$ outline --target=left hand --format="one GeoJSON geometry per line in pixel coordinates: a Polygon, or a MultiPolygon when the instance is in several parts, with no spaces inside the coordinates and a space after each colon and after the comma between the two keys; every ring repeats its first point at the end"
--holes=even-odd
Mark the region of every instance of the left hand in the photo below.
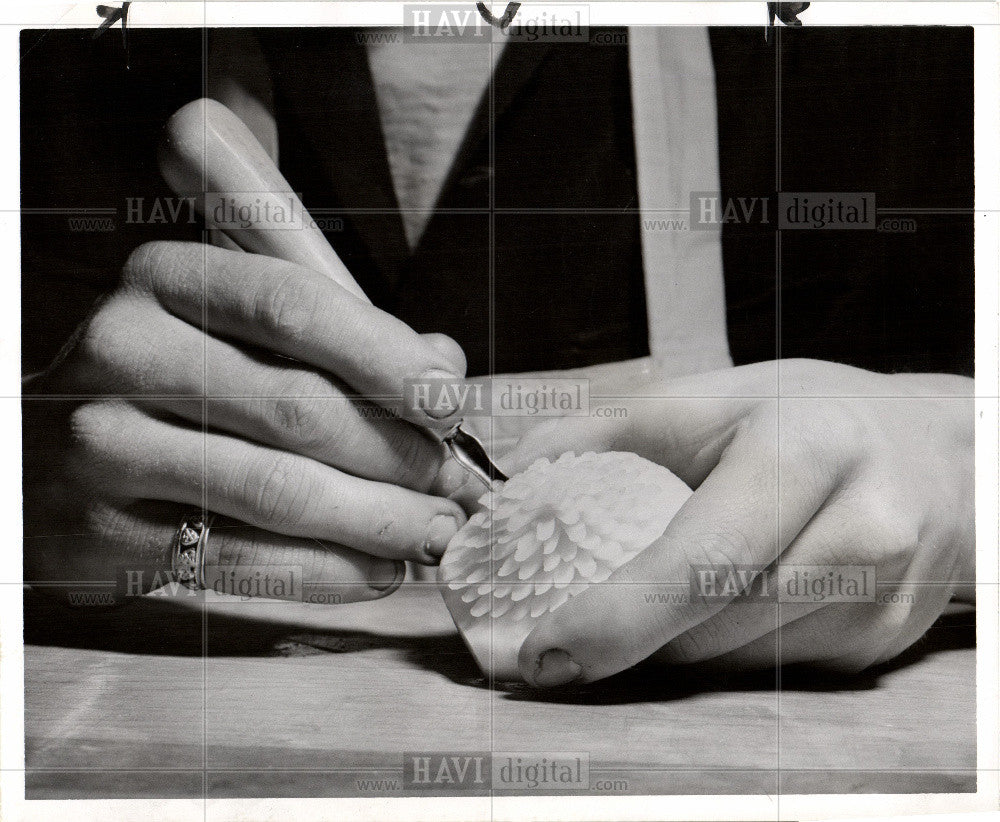
{"type": "Polygon", "coordinates": [[[500,466],[508,472],[522,470],[539,457],[567,452],[631,450],[670,469],[696,490],[660,539],[601,584],[594,585],[540,621],[521,647],[519,664],[526,681],[543,686],[598,680],[623,670],[652,655],[673,663],[707,662],[738,669],[804,662],[851,672],[890,659],[918,640],[940,615],[962,579],[971,590],[974,571],[974,423],[972,380],[944,374],[878,374],[843,365],[809,360],[781,360],[651,384],[629,406],[627,419],[560,419],[541,425],[526,436],[500,466]],[[816,576],[851,565],[873,568],[877,585],[868,601],[778,600],[778,585],[800,566],[814,566],[816,576]],[[746,568],[769,572],[748,586],[756,597],[691,589],[692,566],[710,566],[720,584],[746,568]]]}

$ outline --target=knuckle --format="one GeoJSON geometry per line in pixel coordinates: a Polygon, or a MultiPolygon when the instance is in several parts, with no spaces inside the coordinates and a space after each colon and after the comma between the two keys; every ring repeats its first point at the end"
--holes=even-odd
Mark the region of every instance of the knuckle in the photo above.
{"type": "Polygon", "coordinates": [[[332,413],[334,409],[321,401],[321,397],[329,394],[329,386],[323,379],[309,373],[295,373],[286,379],[281,395],[270,400],[267,415],[269,423],[282,442],[288,443],[291,447],[309,452],[324,451],[340,436],[343,427],[342,414],[332,413]]]}
{"type": "Polygon", "coordinates": [[[856,404],[850,401],[804,398],[799,398],[791,401],[781,419],[782,447],[786,449],[790,459],[808,461],[818,466],[829,467],[841,467],[856,464],[867,450],[869,437],[869,430],[856,404]]]}
{"type": "Polygon", "coordinates": [[[266,278],[254,297],[252,312],[253,321],[264,332],[278,338],[295,341],[308,337],[318,313],[326,309],[319,288],[314,281],[296,270],[284,277],[276,279],[266,278]]]}
{"type": "Polygon", "coordinates": [[[782,437],[786,435],[779,415],[777,403],[773,400],[763,400],[753,410],[735,424],[733,435],[726,448],[725,453],[737,452],[751,457],[760,464],[770,466],[774,464],[780,453],[783,443],[779,441],[779,431],[782,437]]]}
{"type": "MultiPolygon", "coordinates": [[[[712,611],[718,611],[718,603],[734,598],[747,586],[752,586],[768,562],[762,562],[760,554],[765,546],[754,546],[751,539],[735,527],[704,536],[696,547],[686,549],[690,558],[688,572],[692,580],[708,571],[710,579],[714,580],[714,584],[704,589],[700,584],[691,586],[691,599],[694,604],[710,607],[712,611]]],[[[777,556],[777,547],[766,552],[768,556],[777,556]]]]}
{"type": "Polygon", "coordinates": [[[176,251],[177,243],[169,241],[149,241],[139,246],[131,252],[123,266],[121,276],[121,280],[124,286],[144,290],[152,290],[155,283],[163,279],[166,274],[170,269],[166,262],[176,251]]]}
{"type": "Polygon", "coordinates": [[[279,530],[301,523],[314,503],[317,490],[316,484],[309,472],[304,470],[301,460],[290,454],[280,454],[271,458],[257,471],[250,471],[247,478],[246,496],[252,503],[260,519],[269,526],[279,530]]]}
{"type": "Polygon", "coordinates": [[[307,399],[296,396],[274,398],[271,404],[271,416],[272,424],[282,440],[297,449],[311,452],[324,445],[326,438],[323,434],[323,426],[314,404],[307,399]]]}
{"type": "Polygon", "coordinates": [[[410,427],[403,424],[390,425],[389,444],[396,464],[392,467],[392,473],[399,476],[403,484],[417,487],[418,491],[429,488],[436,478],[441,466],[440,450],[434,448],[431,443],[410,427]],[[435,460],[434,454],[439,455],[435,460]]]}
{"type": "Polygon", "coordinates": [[[702,541],[699,551],[701,562],[714,570],[721,579],[740,580],[739,570],[746,570],[747,565],[751,563],[754,556],[754,551],[750,539],[737,529],[714,532],[702,541]]]}

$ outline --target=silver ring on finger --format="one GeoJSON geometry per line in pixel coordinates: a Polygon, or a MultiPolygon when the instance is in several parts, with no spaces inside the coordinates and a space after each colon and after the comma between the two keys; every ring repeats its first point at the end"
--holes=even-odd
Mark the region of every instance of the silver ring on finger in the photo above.
{"type": "Polygon", "coordinates": [[[204,568],[206,548],[213,515],[198,511],[187,514],[183,517],[173,539],[172,556],[172,571],[174,579],[189,588],[196,590],[204,589],[204,568]]]}

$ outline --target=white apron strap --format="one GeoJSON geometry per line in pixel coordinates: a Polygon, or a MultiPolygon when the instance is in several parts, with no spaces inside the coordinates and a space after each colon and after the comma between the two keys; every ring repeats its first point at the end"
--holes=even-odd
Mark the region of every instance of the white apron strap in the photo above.
{"type": "Polygon", "coordinates": [[[631,27],[628,34],[633,114],[650,348],[657,369],[669,377],[732,366],[727,338],[720,230],[690,230],[690,192],[719,190],[715,79],[707,28],[698,27],[631,27]]]}

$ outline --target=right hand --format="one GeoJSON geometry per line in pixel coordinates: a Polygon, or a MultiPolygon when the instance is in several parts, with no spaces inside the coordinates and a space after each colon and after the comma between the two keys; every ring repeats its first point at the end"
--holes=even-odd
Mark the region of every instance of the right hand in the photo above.
{"type": "Polygon", "coordinates": [[[445,496],[465,483],[464,473],[423,426],[446,431],[458,420],[403,409],[408,421],[385,411],[398,406],[404,380],[422,375],[463,377],[466,363],[457,342],[441,335],[419,335],[402,322],[351,295],[323,274],[282,260],[194,243],[156,242],[137,248],[124,267],[120,283],[81,327],[50,369],[25,387],[25,580],[56,591],[68,581],[111,580],[120,566],[169,571],[172,537],[184,512],[204,508],[250,527],[227,527],[217,520],[208,542],[207,565],[232,566],[301,565],[307,583],[336,588],[338,601],[373,599],[395,590],[402,578],[402,560],[434,565],[466,516],[460,506],[445,496]]]}

